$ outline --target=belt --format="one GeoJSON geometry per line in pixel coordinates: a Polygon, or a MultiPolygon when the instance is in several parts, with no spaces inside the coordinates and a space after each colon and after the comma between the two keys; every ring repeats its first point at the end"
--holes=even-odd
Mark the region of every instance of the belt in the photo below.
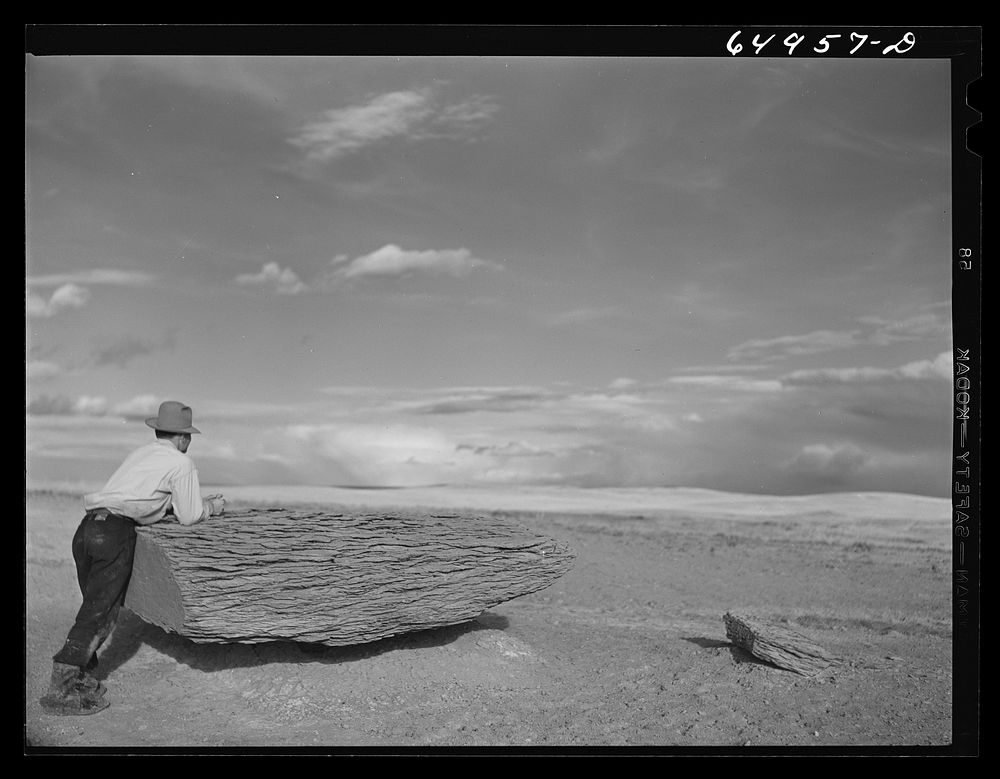
{"type": "Polygon", "coordinates": [[[85,519],[92,519],[96,521],[104,521],[108,518],[123,520],[126,520],[131,522],[135,521],[129,517],[115,513],[105,508],[97,508],[86,511],[85,519]]]}

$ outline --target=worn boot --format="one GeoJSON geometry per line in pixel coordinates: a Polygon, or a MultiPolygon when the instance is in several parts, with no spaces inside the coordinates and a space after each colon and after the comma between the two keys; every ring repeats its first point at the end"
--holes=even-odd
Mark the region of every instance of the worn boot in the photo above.
{"type": "Polygon", "coordinates": [[[83,669],[78,666],[55,662],[48,691],[40,700],[42,707],[47,713],[69,715],[86,715],[96,713],[106,708],[111,704],[95,691],[86,690],[79,679],[83,669]]]}
{"type": "Polygon", "coordinates": [[[78,688],[98,697],[106,695],[107,690],[106,686],[97,678],[98,659],[95,654],[84,668],[80,669],[78,677],[78,688]]]}

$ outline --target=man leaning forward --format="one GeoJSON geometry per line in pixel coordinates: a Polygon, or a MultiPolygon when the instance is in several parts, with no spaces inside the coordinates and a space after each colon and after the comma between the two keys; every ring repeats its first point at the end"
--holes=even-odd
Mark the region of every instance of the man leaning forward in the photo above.
{"type": "Polygon", "coordinates": [[[155,440],[133,451],[98,492],[84,495],[85,514],[72,540],[72,550],[83,602],[61,650],[54,657],[49,689],[40,702],[45,711],[56,714],[92,714],[107,708],[106,687],[97,677],[97,652],[114,628],[131,575],[136,539],[135,525],[150,525],[172,514],[180,524],[191,525],[224,512],[226,503],[222,495],[201,496],[197,468],[187,453],[192,434],[201,433],[192,424],[192,409],[174,400],[161,403],[156,417],[145,420],[155,431],[155,440]]]}

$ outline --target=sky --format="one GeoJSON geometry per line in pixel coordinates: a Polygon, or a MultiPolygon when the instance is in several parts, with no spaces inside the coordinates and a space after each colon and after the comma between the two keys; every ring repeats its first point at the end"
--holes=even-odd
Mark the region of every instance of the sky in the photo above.
{"type": "Polygon", "coordinates": [[[871,490],[948,495],[951,451],[951,67],[948,60],[733,58],[26,56],[26,464],[29,483],[102,482],[129,451],[152,438],[143,422],[167,398],[190,404],[200,431],[190,449],[204,484],[292,484],[393,487],[443,484],[692,487],[775,495],[871,490]]]}

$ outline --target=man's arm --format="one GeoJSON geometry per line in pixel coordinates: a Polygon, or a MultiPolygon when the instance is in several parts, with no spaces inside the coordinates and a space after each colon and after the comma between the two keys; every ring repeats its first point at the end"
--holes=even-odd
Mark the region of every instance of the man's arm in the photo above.
{"type": "Polygon", "coordinates": [[[215,495],[203,500],[200,494],[200,485],[196,468],[193,467],[177,475],[171,485],[172,497],[171,501],[177,521],[183,525],[191,525],[202,521],[213,515],[221,514],[224,510],[225,502],[221,495],[215,495]]]}

